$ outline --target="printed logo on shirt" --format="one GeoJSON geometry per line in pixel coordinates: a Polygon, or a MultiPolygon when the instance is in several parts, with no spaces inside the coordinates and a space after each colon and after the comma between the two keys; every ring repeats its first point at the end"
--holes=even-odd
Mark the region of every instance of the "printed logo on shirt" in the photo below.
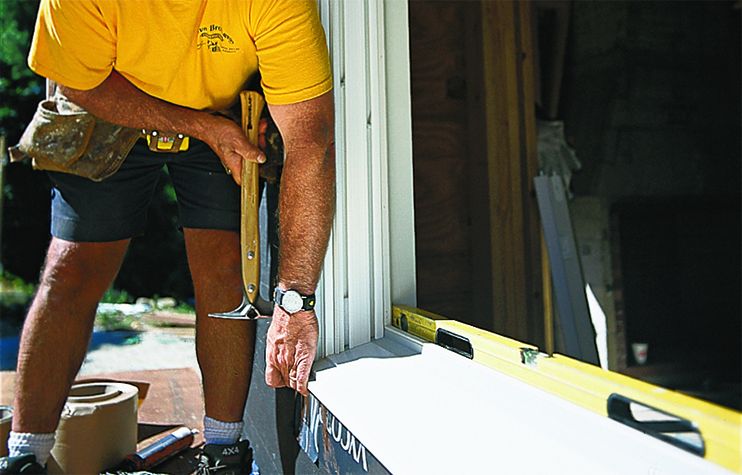
{"type": "Polygon", "coordinates": [[[234,53],[240,50],[240,48],[235,46],[235,42],[230,35],[225,32],[220,25],[213,24],[200,27],[199,30],[197,49],[205,48],[214,53],[234,53]]]}

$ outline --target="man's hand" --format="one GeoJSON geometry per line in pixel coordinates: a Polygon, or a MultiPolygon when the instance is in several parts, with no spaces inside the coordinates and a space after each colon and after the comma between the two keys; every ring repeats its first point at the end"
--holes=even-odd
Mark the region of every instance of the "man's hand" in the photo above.
{"type": "Polygon", "coordinates": [[[161,100],[147,94],[138,89],[114,69],[107,79],[91,90],[77,90],[61,85],[62,92],[71,100],[97,117],[119,125],[140,129],[152,129],[161,131],[182,133],[207,143],[217,155],[239,185],[241,178],[242,160],[248,160],[260,163],[265,162],[265,157],[256,146],[252,146],[239,125],[228,118],[175,105],[161,100]]]}
{"type": "Polygon", "coordinates": [[[231,120],[223,117],[214,116],[215,123],[211,134],[207,135],[204,140],[219,157],[225,167],[237,183],[241,185],[241,174],[243,160],[247,160],[259,163],[265,162],[265,157],[259,148],[251,144],[240,126],[231,120]]]}
{"type": "Polygon", "coordinates": [[[272,321],[267,334],[266,355],[266,369],[265,378],[268,385],[275,388],[289,386],[304,396],[308,395],[307,383],[316,353],[319,329],[316,314],[312,311],[303,311],[290,315],[276,304],[274,311],[272,321]]]}

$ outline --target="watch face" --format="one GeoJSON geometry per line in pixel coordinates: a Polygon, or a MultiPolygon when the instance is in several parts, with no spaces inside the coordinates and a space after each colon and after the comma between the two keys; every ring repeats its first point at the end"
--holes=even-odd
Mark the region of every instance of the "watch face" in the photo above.
{"type": "Polygon", "coordinates": [[[300,294],[293,290],[289,290],[285,292],[281,301],[281,305],[287,312],[292,313],[297,312],[302,309],[303,305],[303,301],[300,294]]]}

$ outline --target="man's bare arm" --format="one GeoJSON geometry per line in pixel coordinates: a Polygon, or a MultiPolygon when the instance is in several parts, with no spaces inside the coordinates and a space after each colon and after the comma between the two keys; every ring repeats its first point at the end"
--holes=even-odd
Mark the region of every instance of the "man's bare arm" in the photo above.
{"type": "Polygon", "coordinates": [[[224,117],[175,105],[151,96],[140,90],[114,70],[101,84],[90,90],[78,90],[60,85],[63,93],[71,100],[95,116],[112,123],[133,128],[152,129],[169,132],[178,132],[201,140],[209,145],[231,171],[235,180],[239,180],[243,159],[261,162],[265,160],[261,152],[250,144],[239,125],[224,117]]]}
{"type": "Polygon", "coordinates": [[[335,193],[334,118],[332,91],[317,98],[293,105],[268,106],[283,138],[286,156],[282,174],[279,207],[279,231],[280,249],[278,277],[280,285],[307,294],[314,292],[317,285],[334,215],[335,193]]]}
{"type": "MultiPolygon", "coordinates": [[[[279,205],[279,217],[280,227],[279,286],[293,289],[305,294],[314,293],[318,281],[333,219],[335,196],[334,122],[332,92],[328,92],[320,97],[294,105],[270,106],[271,114],[280,130],[284,141],[286,154],[282,178],[279,205]]],[[[318,323],[313,311],[295,313],[290,315],[276,305],[267,337],[266,348],[266,383],[273,387],[289,386],[304,395],[308,394],[307,382],[316,351],[318,336],[318,323]]]]}

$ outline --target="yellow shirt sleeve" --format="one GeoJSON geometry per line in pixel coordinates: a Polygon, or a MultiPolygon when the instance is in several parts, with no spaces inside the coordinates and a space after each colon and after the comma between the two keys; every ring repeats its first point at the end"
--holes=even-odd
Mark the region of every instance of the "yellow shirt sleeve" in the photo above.
{"type": "Polygon", "coordinates": [[[113,67],[116,56],[116,45],[114,36],[109,29],[100,10],[92,0],[41,0],[34,35],[28,60],[29,66],[34,72],[71,88],[85,90],[94,88],[107,78],[113,67]]]}
{"type": "Polygon", "coordinates": [[[249,22],[249,29],[255,43],[264,94],[268,103],[278,105],[295,103],[318,97],[332,89],[332,76],[324,31],[320,21],[315,0],[253,0],[249,22]]]}

